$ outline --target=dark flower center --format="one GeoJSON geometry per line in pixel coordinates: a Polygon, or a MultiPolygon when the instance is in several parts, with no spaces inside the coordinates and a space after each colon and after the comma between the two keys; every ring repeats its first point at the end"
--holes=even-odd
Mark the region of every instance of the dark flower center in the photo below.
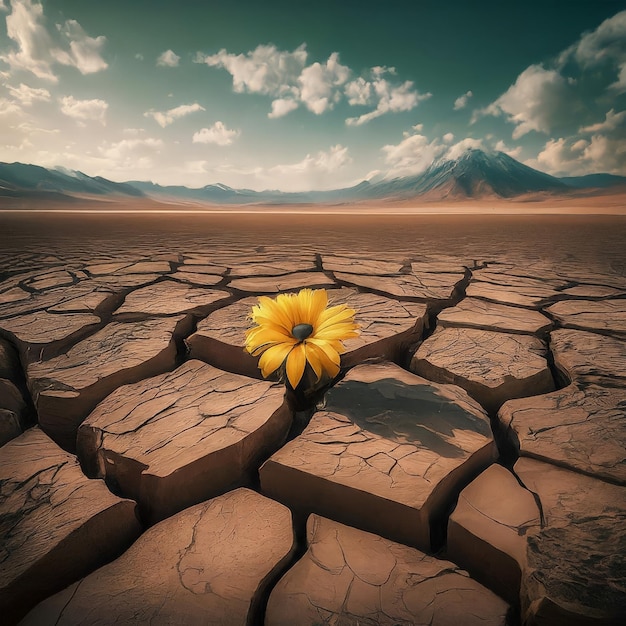
{"type": "Polygon", "coordinates": [[[300,341],[302,341],[309,337],[313,332],[313,326],[309,324],[303,323],[304,324],[299,324],[293,327],[291,332],[292,336],[300,341]]]}

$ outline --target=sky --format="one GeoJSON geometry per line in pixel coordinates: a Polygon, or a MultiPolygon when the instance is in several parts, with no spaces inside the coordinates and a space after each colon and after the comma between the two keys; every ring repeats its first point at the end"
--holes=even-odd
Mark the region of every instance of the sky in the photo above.
{"type": "Polygon", "coordinates": [[[221,183],[237,188],[295,191],[348,187],[361,181],[417,174],[437,158],[455,158],[469,147],[503,151],[526,164],[557,176],[607,172],[626,176],[626,2],[613,0],[411,0],[228,0],[177,0],[0,0],[0,160],[64,168],[121,182],[137,180],[193,187],[221,183]]]}

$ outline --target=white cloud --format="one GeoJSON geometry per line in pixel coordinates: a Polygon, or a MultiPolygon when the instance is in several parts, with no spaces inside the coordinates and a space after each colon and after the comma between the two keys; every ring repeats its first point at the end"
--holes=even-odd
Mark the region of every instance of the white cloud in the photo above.
{"type": "Polygon", "coordinates": [[[116,142],[103,142],[98,148],[101,162],[99,168],[103,175],[121,175],[123,180],[128,180],[129,172],[152,170],[156,165],[155,159],[160,153],[164,145],[162,140],[154,138],[135,138],[126,139],[116,142]]]}
{"type": "Polygon", "coordinates": [[[12,69],[22,69],[30,72],[40,78],[52,81],[57,81],[50,68],[51,56],[50,52],[53,47],[53,42],[47,30],[43,24],[43,6],[37,2],[33,3],[29,0],[13,0],[12,11],[6,18],[7,34],[18,46],[18,50],[9,52],[0,56],[0,59],[9,64],[12,69]]]}
{"type": "Polygon", "coordinates": [[[586,65],[595,65],[607,58],[621,58],[626,52],[626,11],[621,11],[612,17],[605,20],[593,31],[584,34],[576,44],[562,53],[561,58],[562,62],[569,55],[573,55],[579,63],[586,65]]]}
{"type": "Polygon", "coordinates": [[[188,105],[181,105],[163,112],[151,110],[144,113],[144,117],[152,118],[163,128],[173,123],[177,119],[181,118],[195,112],[201,111],[205,111],[204,107],[197,103],[195,103],[188,105]]]}
{"type": "MultiPolygon", "coordinates": [[[[205,161],[192,161],[187,163],[187,169],[202,172],[210,172],[213,179],[238,188],[245,187],[255,189],[279,189],[283,191],[292,192],[322,189],[334,189],[357,183],[347,182],[346,174],[352,161],[347,148],[341,145],[335,145],[326,150],[308,154],[300,161],[266,167],[258,166],[246,167],[236,166],[227,162],[212,165],[205,161]]],[[[354,180],[349,176],[348,181],[354,180]]]]}
{"type": "Polygon", "coordinates": [[[444,133],[443,140],[444,142],[449,144],[450,143],[454,140],[454,134],[450,132],[445,134],[444,133]]]}
{"type": "Polygon", "coordinates": [[[12,97],[26,106],[30,106],[35,101],[50,101],[50,94],[48,90],[41,88],[33,88],[28,86],[23,83],[20,83],[19,87],[13,87],[7,84],[6,86],[12,97]]]}
{"type": "Polygon", "coordinates": [[[108,65],[101,56],[101,51],[107,39],[103,36],[99,36],[95,38],[89,37],[77,21],[73,20],[68,20],[59,30],[65,37],[69,44],[70,50],[56,49],[52,51],[53,56],[59,63],[74,67],[84,74],[96,73],[107,68],[108,65]]]}
{"type": "Polygon", "coordinates": [[[21,117],[23,112],[21,108],[15,101],[4,98],[0,98],[0,116],[5,117],[16,115],[21,117]]]}
{"type": "Polygon", "coordinates": [[[302,104],[313,113],[320,115],[332,109],[344,96],[350,106],[375,106],[374,111],[346,120],[347,125],[360,125],[387,113],[412,110],[421,101],[428,98],[431,94],[421,94],[415,90],[412,82],[396,83],[383,77],[396,74],[395,68],[376,66],[371,69],[369,79],[361,77],[350,80],[353,73],[350,67],[340,64],[338,52],[333,52],[325,63],[315,62],[307,66],[307,47],[303,44],[291,52],[278,50],[274,45],[261,45],[246,54],[232,54],[223,49],[213,55],[197,54],[195,61],[213,67],[223,68],[231,74],[233,81],[233,90],[238,93],[257,93],[273,96],[272,109],[268,116],[272,119],[283,117],[302,104]]]}
{"type": "Polygon", "coordinates": [[[164,145],[162,140],[153,138],[142,138],[140,139],[124,139],[118,142],[110,143],[106,142],[99,147],[99,152],[105,157],[118,162],[123,161],[129,158],[142,157],[147,157],[158,153],[164,145]]]}
{"type": "Polygon", "coordinates": [[[446,152],[445,157],[452,160],[457,159],[469,149],[483,149],[484,147],[482,139],[466,138],[451,146],[446,152]]]}
{"type": "Polygon", "coordinates": [[[292,87],[296,85],[297,79],[305,65],[307,57],[306,45],[302,44],[292,52],[280,51],[273,45],[259,45],[256,49],[245,54],[232,54],[223,49],[213,55],[203,55],[199,53],[196,57],[196,62],[204,63],[211,67],[216,67],[225,69],[232,75],[234,91],[240,93],[248,92],[280,96],[292,91],[292,87]]]}
{"type": "Polygon", "coordinates": [[[585,127],[580,128],[578,132],[585,133],[606,132],[610,132],[615,130],[621,126],[626,122],[626,110],[618,113],[615,113],[614,109],[610,109],[606,114],[604,121],[585,127]]]}
{"type": "Polygon", "coordinates": [[[340,99],[341,95],[337,88],[341,86],[347,81],[350,74],[349,68],[340,64],[338,58],[338,53],[332,53],[325,64],[315,63],[303,69],[297,81],[300,87],[300,98],[307,108],[314,113],[319,115],[332,108],[334,103],[340,99]]]}
{"type": "Polygon", "coordinates": [[[558,60],[559,66],[563,67],[567,62],[573,59],[583,68],[592,68],[602,65],[610,65],[617,72],[617,80],[609,86],[610,89],[619,93],[626,91],[626,11],[622,11],[607,19],[598,26],[594,31],[586,33],[574,44],[561,53],[558,60]]]}
{"type": "Polygon", "coordinates": [[[292,164],[278,165],[271,167],[265,172],[261,173],[261,176],[268,176],[272,179],[280,178],[283,183],[280,188],[290,191],[311,189],[328,188],[328,176],[337,172],[352,162],[347,147],[338,144],[325,151],[320,151],[316,154],[307,154],[303,160],[292,164]]]}
{"type": "Polygon", "coordinates": [[[473,92],[470,90],[464,94],[456,99],[454,103],[454,110],[458,110],[462,109],[466,107],[470,98],[473,96],[473,92]]]}
{"type": "Polygon", "coordinates": [[[232,144],[233,142],[240,134],[239,130],[228,129],[221,121],[216,121],[211,128],[203,128],[194,134],[192,140],[193,143],[215,144],[221,146],[226,146],[232,144]]]}
{"type": "Polygon", "coordinates": [[[294,164],[273,166],[270,171],[282,174],[295,174],[313,171],[317,172],[326,173],[331,172],[344,166],[352,161],[349,155],[347,147],[338,144],[331,147],[329,151],[320,151],[314,156],[309,154],[301,161],[294,164]]]}
{"type": "Polygon", "coordinates": [[[590,140],[570,138],[562,138],[549,140],[536,158],[527,160],[525,164],[557,176],[570,175],[580,175],[603,172],[621,175],[626,175],[626,138],[597,134],[592,136],[590,140]]]}
{"type": "Polygon", "coordinates": [[[55,63],[74,67],[84,74],[92,73],[106,69],[107,65],[100,55],[106,40],[104,36],[92,37],[88,36],[77,21],[69,20],[57,27],[56,32],[51,33],[47,27],[42,4],[34,0],[13,0],[10,14],[6,16],[7,35],[17,46],[17,50],[10,50],[0,55],[0,59],[9,65],[11,69],[29,71],[39,78],[54,82],[58,80],[52,69],[55,63]]]}
{"type": "Polygon", "coordinates": [[[268,113],[268,118],[275,119],[286,115],[299,107],[299,103],[292,99],[284,99],[280,98],[282,99],[277,99],[272,102],[272,109],[270,113],[268,113]]]}
{"type": "Polygon", "coordinates": [[[383,146],[381,150],[384,154],[385,163],[390,167],[386,177],[406,176],[417,174],[425,170],[437,157],[441,156],[446,149],[439,141],[435,140],[431,141],[424,135],[418,133],[413,135],[405,136],[400,143],[395,145],[391,144],[383,146]]]}
{"type": "MultiPolygon", "coordinates": [[[[432,94],[428,93],[422,94],[414,90],[413,82],[407,81],[399,85],[394,85],[382,77],[381,70],[389,72],[388,68],[372,68],[379,71],[373,73],[378,76],[371,82],[372,95],[371,99],[377,102],[374,110],[357,117],[353,117],[346,119],[346,125],[356,126],[364,124],[389,112],[395,112],[408,111],[414,108],[422,101],[430,98],[432,94]]],[[[346,90],[354,90],[355,88],[348,85],[346,90]]],[[[362,90],[364,86],[360,85],[358,88],[362,90]]]]}
{"type": "Polygon", "coordinates": [[[578,109],[578,100],[572,81],[567,80],[555,70],[547,69],[540,65],[531,65],[519,75],[515,83],[502,95],[485,109],[475,112],[472,121],[483,115],[505,115],[515,126],[512,137],[517,139],[533,130],[548,134],[554,126],[564,122],[566,118],[575,116],[578,109]]]}
{"type": "Polygon", "coordinates": [[[8,7],[6,5],[4,0],[0,0],[0,10],[4,11],[8,11],[8,7]]]}
{"type": "Polygon", "coordinates": [[[162,67],[178,67],[179,63],[181,57],[177,55],[169,48],[168,50],[164,52],[157,58],[156,65],[162,67]]]}
{"type": "Polygon", "coordinates": [[[104,125],[106,122],[105,118],[108,107],[108,103],[102,99],[79,100],[70,95],[60,98],[62,113],[77,120],[91,120],[98,121],[104,125]]]}
{"type": "Polygon", "coordinates": [[[139,53],[136,53],[135,55],[135,59],[139,61],[143,61],[144,59],[144,58],[143,54],[139,53]]]}
{"type": "Polygon", "coordinates": [[[371,104],[373,92],[372,83],[359,76],[358,78],[352,81],[346,85],[345,92],[348,99],[348,103],[352,106],[363,106],[371,104]]]}
{"type": "Polygon", "coordinates": [[[518,159],[521,155],[522,151],[522,147],[518,146],[514,148],[511,148],[504,143],[506,142],[500,140],[495,143],[494,150],[505,153],[513,158],[518,159]]]}
{"type": "Polygon", "coordinates": [[[585,148],[583,154],[584,159],[589,163],[588,171],[595,172],[607,172],[622,175],[626,175],[626,138],[621,137],[601,135],[593,135],[589,143],[585,148]]]}

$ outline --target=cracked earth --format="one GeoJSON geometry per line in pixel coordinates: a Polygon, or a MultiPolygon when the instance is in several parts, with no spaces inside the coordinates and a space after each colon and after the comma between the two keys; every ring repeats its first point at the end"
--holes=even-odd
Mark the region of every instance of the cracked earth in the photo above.
{"type": "Polygon", "coordinates": [[[620,625],[626,614],[626,279],[623,262],[594,267],[582,262],[526,258],[515,249],[510,255],[418,253],[415,247],[324,245],[250,246],[228,232],[209,252],[192,237],[173,246],[154,241],[119,244],[108,240],[96,251],[74,244],[52,250],[22,249],[3,253],[0,289],[0,612],[7,624],[312,624],[547,625],[620,625]],[[347,342],[339,379],[311,403],[288,393],[276,380],[262,380],[255,358],[243,351],[246,317],[257,297],[305,288],[327,288],[331,304],[344,303],[356,309],[362,335],[347,342]]]}

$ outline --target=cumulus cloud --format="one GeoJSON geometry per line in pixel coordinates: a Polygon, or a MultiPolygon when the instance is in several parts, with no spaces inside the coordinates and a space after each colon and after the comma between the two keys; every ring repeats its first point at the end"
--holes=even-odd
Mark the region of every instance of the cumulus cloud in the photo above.
{"type": "Polygon", "coordinates": [[[341,168],[352,161],[349,155],[347,147],[338,144],[333,146],[327,151],[319,151],[316,155],[307,154],[305,158],[301,161],[293,164],[283,165],[278,165],[270,168],[269,172],[284,175],[311,173],[329,173],[341,168]]]}
{"type": "Polygon", "coordinates": [[[622,132],[621,136],[595,134],[589,139],[566,138],[550,139],[539,153],[536,158],[527,160],[526,164],[541,170],[557,176],[570,175],[580,175],[603,172],[621,175],[626,175],[626,137],[622,132]]]}
{"type": "Polygon", "coordinates": [[[305,45],[301,45],[292,52],[278,50],[275,45],[259,45],[256,49],[245,54],[233,54],[224,49],[213,55],[197,54],[195,62],[204,63],[211,67],[223,68],[231,74],[233,81],[233,90],[238,93],[258,93],[277,96],[283,95],[292,91],[307,60],[307,53],[305,45]]]}
{"type": "Polygon", "coordinates": [[[595,68],[606,64],[614,70],[616,80],[608,88],[620,93],[626,91],[626,11],[621,11],[614,16],[605,20],[593,31],[583,34],[577,42],[561,53],[558,60],[559,66],[563,67],[569,62],[573,60],[584,68],[595,68]]]}
{"type": "Polygon", "coordinates": [[[81,121],[88,120],[97,121],[105,125],[106,121],[105,118],[108,107],[108,103],[102,99],[79,100],[70,95],[60,98],[61,108],[62,113],[68,116],[81,121]]]}
{"type": "Polygon", "coordinates": [[[350,75],[350,69],[346,66],[339,64],[338,53],[332,53],[325,64],[315,63],[303,69],[298,79],[300,90],[300,98],[309,110],[318,115],[328,110],[342,97],[337,89],[347,81],[350,75]]]}
{"type": "Polygon", "coordinates": [[[482,139],[466,138],[451,146],[446,152],[445,157],[452,160],[457,159],[468,150],[473,149],[483,149],[484,147],[482,139]]]}
{"type": "Polygon", "coordinates": [[[594,30],[583,34],[577,41],[554,58],[541,65],[531,65],[521,73],[507,91],[485,108],[474,112],[472,122],[484,115],[502,115],[515,125],[512,138],[516,139],[534,130],[549,135],[574,133],[578,129],[594,127],[588,123],[599,115],[603,106],[617,95],[626,92],[626,11],[622,11],[603,22],[594,30]]]}
{"type": "Polygon", "coordinates": [[[626,121],[626,110],[616,113],[613,108],[606,113],[605,120],[595,124],[580,128],[579,132],[584,133],[607,132],[611,132],[624,125],[626,121]]]}
{"type": "Polygon", "coordinates": [[[169,48],[168,50],[164,52],[157,58],[156,65],[162,67],[178,67],[179,63],[181,57],[177,55],[169,48]]]}
{"type": "Polygon", "coordinates": [[[470,90],[464,94],[457,98],[454,103],[454,110],[460,110],[466,107],[470,98],[473,96],[473,92],[470,90]]]}
{"type": "Polygon", "coordinates": [[[296,100],[292,99],[282,99],[277,99],[272,102],[272,108],[270,113],[268,113],[268,118],[273,119],[285,116],[290,112],[298,108],[299,104],[296,100]]]}
{"type": "Polygon", "coordinates": [[[345,94],[348,99],[348,103],[352,106],[364,106],[371,103],[373,94],[373,87],[371,82],[366,80],[362,77],[358,77],[346,85],[345,94]]]}
{"type": "Polygon", "coordinates": [[[90,37],[76,20],[68,20],[51,32],[47,25],[42,4],[34,0],[13,0],[10,14],[6,16],[7,34],[16,47],[0,54],[0,59],[9,65],[12,70],[24,70],[32,73],[39,78],[54,82],[58,80],[52,68],[55,63],[74,67],[84,74],[94,73],[106,69],[107,65],[100,54],[106,41],[105,36],[90,37]]]}
{"type": "Polygon", "coordinates": [[[279,50],[273,45],[261,45],[246,54],[233,54],[223,49],[212,55],[197,54],[195,61],[226,70],[231,74],[233,81],[233,90],[238,93],[257,93],[271,96],[273,100],[268,117],[272,119],[280,118],[302,105],[315,114],[320,115],[332,109],[336,103],[345,98],[350,106],[373,106],[374,110],[357,117],[350,118],[345,122],[350,125],[360,125],[387,113],[411,110],[421,101],[427,98],[432,94],[419,94],[411,81],[399,83],[383,77],[396,74],[395,69],[381,66],[372,67],[368,77],[354,77],[350,67],[340,64],[338,52],[333,52],[324,63],[314,62],[307,65],[308,54],[304,43],[292,52],[279,50]]]}
{"type": "Polygon", "coordinates": [[[23,112],[21,107],[14,101],[6,98],[0,98],[0,117],[21,116],[23,112]]]}
{"type": "Polygon", "coordinates": [[[114,142],[110,143],[106,142],[99,148],[99,152],[107,158],[117,160],[125,159],[130,156],[146,156],[156,154],[163,146],[163,140],[152,138],[142,138],[140,139],[124,139],[118,142],[114,142]]]}
{"type": "Polygon", "coordinates": [[[497,151],[502,152],[516,159],[520,158],[522,151],[522,147],[518,146],[514,148],[509,147],[504,141],[500,140],[495,143],[494,149],[497,151]]]}
{"type": "Polygon", "coordinates": [[[503,115],[516,126],[511,137],[517,139],[532,131],[550,133],[553,127],[575,118],[580,106],[574,82],[565,78],[554,69],[546,69],[540,65],[532,65],[522,72],[511,87],[487,108],[475,113],[473,122],[481,115],[503,115]]]}
{"type": "Polygon", "coordinates": [[[192,140],[193,143],[215,144],[221,146],[226,146],[232,144],[233,142],[240,134],[239,130],[228,129],[221,121],[217,121],[209,128],[203,128],[194,134],[192,140]]]}
{"type": "Polygon", "coordinates": [[[352,83],[346,86],[346,92],[349,96],[349,101],[356,102],[355,93],[363,96],[369,92],[369,99],[367,103],[374,103],[377,108],[360,116],[346,119],[346,124],[352,126],[358,126],[366,123],[389,112],[398,112],[412,110],[422,101],[431,97],[431,93],[422,94],[415,90],[413,81],[406,81],[399,85],[395,85],[382,76],[386,73],[395,74],[395,68],[386,68],[376,67],[371,70],[373,81],[352,83]]]}
{"type": "Polygon", "coordinates": [[[25,106],[30,106],[36,101],[49,101],[51,96],[48,90],[41,88],[33,88],[22,83],[20,83],[19,87],[15,87],[8,85],[6,87],[13,98],[25,106]]]}
{"type": "Polygon", "coordinates": [[[178,119],[198,111],[205,111],[204,107],[197,103],[195,103],[188,105],[181,105],[163,112],[151,110],[144,113],[144,117],[152,118],[163,128],[171,124],[178,119]]]}
{"type": "Polygon", "coordinates": [[[385,163],[389,166],[388,177],[415,175],[425,170],[433,161],[444,153],[447,148],[436,139],[431,141],[424,135],[417,133],[410,135],[406,135],[400,143],[395,145],[391,144],[382,147],[385,163]]]}
{"type": "Polygon", "coordinates": [[[101,51],[107,39],[103,36],[99,36],[95,38],[88,36],[78,22],[74,20],[69,20],[58,29],[62,33],[69,44],[69,50],[61,49],[56,49],[52,51],[53,56],[59,63],[74,67],[84,74],[96,73],[107,68],[108,66],[101,56],[101,51]]]}

